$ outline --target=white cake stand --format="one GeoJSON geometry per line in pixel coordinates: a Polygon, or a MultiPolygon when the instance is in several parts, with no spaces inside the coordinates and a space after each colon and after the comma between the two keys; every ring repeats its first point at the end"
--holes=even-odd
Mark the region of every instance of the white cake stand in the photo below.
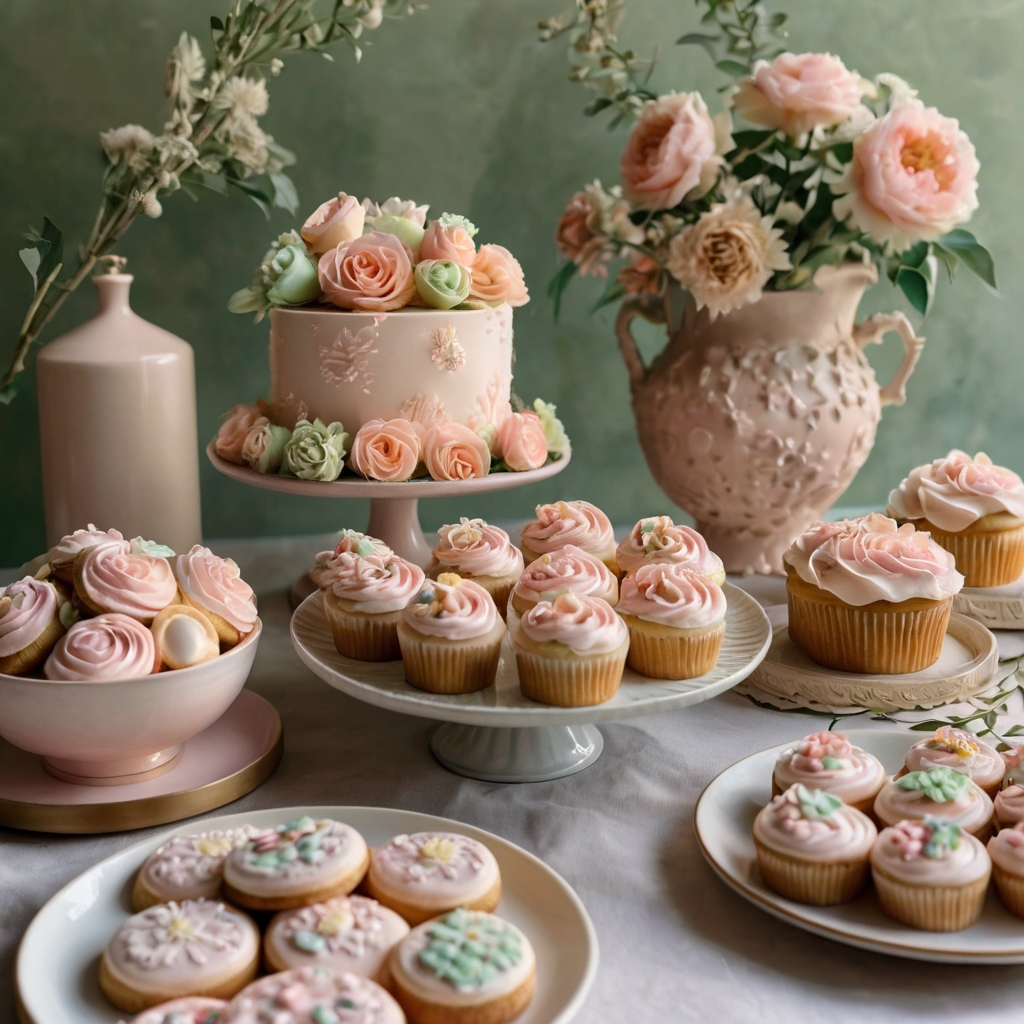
{"type": "MultiPolygon", "coordinates": [[[[431,559],[431,546],[426,540],[419,521],[418,504],[421,498],[461,497],[510,489],[549,479],[566,469],[571,457],[570,453],[532,471],[492,473],[482,478],[448,482],[423,479],[392,483],[349,478],[329,483],[309,481],[275,474],[263,474],[227,461],[217,456],[212,440],[207,449],[208,458],[217,470],[228,477],[251,486],[282,493],[324,498],[346,499],[361,498],[370,500],[370,517],[366,533],[382,540],[401,557],[425,568],[431,559]]],[[[306,573],[292,587],[291,597],[293,609],[316,588],[306,573]]]]}
{"type": "Polygon", "coordinates": [[[714,669],[701,678],[675,681],[650,680],[627,669],[616,697],[603,704],[580,708],[549,707],[524,697],[520,691],[514,654],[506,636],[495,685],[476,693],[450,696],[427,693],[406,683],[401,661],[374,663],[351,660],[337,653],[319,593],[307,598],[294,613],[290,628],[293,644],[302,661],[329,685],[359,700],[401,713],[442,721],[431,735],[431,747],[438,760],[449,770],[468,777],[501,783],[546,781],[573,774],[591,765],[602,754],[603,738],[593,723],[619,720],[691,706],[714,697],[745,679],[764,658],[773,637],[768,617],[758,602],[735,586],[725,584],[728,607],[722,652],[714,669]]]}

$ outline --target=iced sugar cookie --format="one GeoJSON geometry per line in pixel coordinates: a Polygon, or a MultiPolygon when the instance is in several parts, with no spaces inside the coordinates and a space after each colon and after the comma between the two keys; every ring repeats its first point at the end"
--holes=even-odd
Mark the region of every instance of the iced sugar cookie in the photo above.
{"type": "Polygon", "coordinates": [[[393,951],[390,964],[393,991],[412,1024],[505,1024],[523,1012],[531,1000],[535,985],[535,956],[529,941],[517,927],[491,914],[458,909],[417,927],[393,951]]]}
{"type": "Polygon", "coordinates": [[[406,1024],[406,1018],[393,997],[378,984],[350,973],[335,972],[323,967],[304,967],[263,977],[249,986],[231,1001],[218,1019],[216,1024],[406,1024]]]}
{"type": "Polygon", "coordinates": [[[151,1008],[133,1018],[130,1024],[215,1024],[219,1013],[227,1006],[227,1001],[203,997],[185,997],[167,1002],[151,1008]]]}
{"type": "Polygon", "coordinates": [[[348,825],[329,819],[316,820],[307,816],[256,834],[243,846],[232,851],[224,864],[223,891],[226,899],[241,906],[258,910],[283,910],[309,905],[351,892],[363,878],[370,857],[362,835],[348,825]]]}
{"type": "Polygon", "coordinates": [[[399,915],[369,898],[358,896],[342,897],[279,914],[271,921],[264,938],[264,961],[268,970],[281,971],[307,966],[319,966],[350,973],[382,983],[386,982],[386,961],[391,950],[409,931],[409,926],[399,915]]]}
{"type": "Polygon", "coordinates": [[[214,998],[230,998],[254,978],[258,969],[260,938],[257,928],[247,916],[216,901],[198,900],[154,906],[127,919],[109,943],[102,957],[100,969],[100,987],[104,994],[119,1010],[135,1013],[183,996],[206,996],[214,998]]]}
{"type": "Polygon", "coordinates": [[[157,849],[145,861],[136,878],[132,893],[132,906],[136,913],[157,904],[183,900],[214,899],[219,897],[224,863],[229,853],[249,840],[259,830],[247,825],[234,829],[212,831],[172,838],[157,849]]]}
{"type": "Polygon", "coordinates": [[[415,925],[459,907],[490,912],[497,907],[501,896],[501,880],[498,865],[491,851],[481,843],[460,834],[430,832],[397,836],[383,846],[372,851],[364,887],[368,894],[415,925]]]}

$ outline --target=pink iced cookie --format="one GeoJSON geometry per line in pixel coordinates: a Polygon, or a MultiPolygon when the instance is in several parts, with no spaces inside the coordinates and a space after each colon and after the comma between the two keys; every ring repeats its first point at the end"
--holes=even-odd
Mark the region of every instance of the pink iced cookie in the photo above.
{"type": "Polygon", "coordinates": [[[215,1024],[218,1014],[227,1004],[224,1000],[201,997],[185,997],[167,1002],[154,1007],[133,1018],[130,1024],[215,1024]]]}

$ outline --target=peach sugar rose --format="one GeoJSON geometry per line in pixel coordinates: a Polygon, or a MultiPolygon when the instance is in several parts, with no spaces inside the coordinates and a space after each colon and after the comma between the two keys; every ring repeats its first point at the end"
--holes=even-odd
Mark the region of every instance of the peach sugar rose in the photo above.
{"type": "Polygon", "coordinates": [[[237,404],[230,412],[218,431],[215,441],[215,452],[219,457],[242,466],[245,462],[242,452],[246,437],[257,420],[267,414],[258,403],[237,404]]]}
{"type": "Polygon", "coordinates": [[[356,434],[349,457],[349,465],[364,477],[387,482],[407,480],[413,476],[421,459],[422,449],[420,438],[415,426],[406,419],[394,419],[386,421],[377,419],[365,423],[356,434]]]}
{"type": "Polygon", "coordinates": [[[548,450],[543,425],[537,413],[527,411],[522,413],[515,413],[506,418],[499,428],[495,445],[495,453],[512,470],[518,472],[536,469],[544,465],[547,460],[548,450]]]}
{"type": "Polygon", "coordinates": [[[529,303],[529,296],[520,264],[506,248],[495,244],[486,244],[481,247],[471,268],[470,297],[495,306],[505,302],[514,308],[529,303]]]}
{"type": "Polygon", "coordinates": [[[432,478],[441,481],[463,480],[486,476],[490,469],[490,452],[485,441],[470,428],[454,422],[435,423],[426,432],[423,445],[425,464],[432,478]]]}
{"type": "Polygon", "coordinates": [[[476,247],[471,234],[466,228],[458,224],[444,226],[436,219],[427,226],[420,248],[420,260],[450,260],[468,268],[472,267],[476,258],[476,247]]]}
{"type": "Polygon", "coordinates": [[[319,206],[303,225],[301,235],[309,252],[313,255],[319,256],[343,243],[352,241],[362,235],[366,213],[364,207],[353,197],[341,192],[336,199],[332,199],[319,206]]]}
{"type": "Polygon", "coordinates": [[[575,263],[580,276],[590,276],[607,277],[607,270],[602,260],[605,250],[604,240],[592,231],[591,226],[598,213],[590,197],[584,192],[577,192],[570,200],[556,227],[555,240],[560,252],[575,263]]]}
{"type": "Polygon", "coordinates": [[[326,300],[341,308],[379,312],[391,311],[405,306],[417,293],[413,269],[411,250],[394,235],[371,232],[348,243],[342,243],[321,255],[318,265],[318,277],[326,300]]]}

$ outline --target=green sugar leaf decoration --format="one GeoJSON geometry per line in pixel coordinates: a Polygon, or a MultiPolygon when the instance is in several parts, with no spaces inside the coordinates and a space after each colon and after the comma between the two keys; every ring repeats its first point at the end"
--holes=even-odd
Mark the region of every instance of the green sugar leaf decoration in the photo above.
{"type": "Polygon", "coordinates": [[[970,780],[968,776],[945,766],[937,766],[927,770],[912,772],[895,781],[901,789],[908,791],[920,791],[929,799],[937,803],[951,802],[956,800],[970,787],[970,780]]]}
{"type": "Polygon", "coordinates": [[[925,856],[935,859],[943,857],[948,852],[958,848],[961,840],[962,831],[959,825],[930,817],[926,817],[923,822],[931,831],[931,837],[923,849],[925,856]]]}
{"type": "Polygon", "coordinates": [[[812,790],[801,784],[797,788],[796,795],[802,816],[808,820],[827,820],[842,805],[842,801],[828,792],[816,789],[812,790]]]}

